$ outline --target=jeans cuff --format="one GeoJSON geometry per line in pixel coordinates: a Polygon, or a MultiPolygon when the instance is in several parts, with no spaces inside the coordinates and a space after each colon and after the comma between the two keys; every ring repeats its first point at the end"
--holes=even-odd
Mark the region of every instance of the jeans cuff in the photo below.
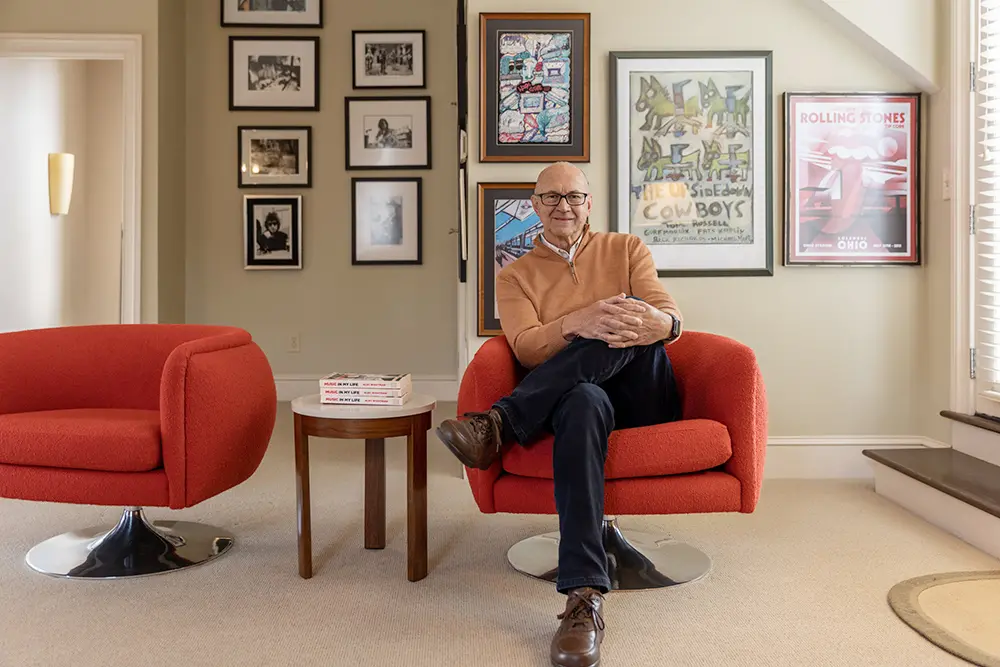
{"type": "Polygon", "coordinates": [[[583,587],[589,587],[596,588],[605,593],[610,590],[611,586],[609,577],[604,576],[593,576],[589,577],[577,577],[565,580],[557,580],[557,592],[565,594],[573,589],[583,587]]]}
{"type": "Polygon", "coordinates": [[[513,406],[506,406],[502,403],[503,399],[491,406],[496,409],[501,413],[504,423],[508,425],[517,438],[519,444],[523,444],[527,439],[523,429],[519,426],[513,406]]]}

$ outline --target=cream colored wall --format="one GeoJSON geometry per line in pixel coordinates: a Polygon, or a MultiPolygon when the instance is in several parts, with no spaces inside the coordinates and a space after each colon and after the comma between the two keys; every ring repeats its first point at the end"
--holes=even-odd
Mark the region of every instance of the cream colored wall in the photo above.
{"type": "MultiPolygon", "coordinates": [[[[582,166],[591,181],[595,199],[594,228],[606,231],[608,191],[607,53],[612,50],[773,50],[774,223],[775,273],[773,277],[732,278],[663,278],[664,286],[680,301],[689,328],[723,334],[743,341],[756,351],[768,389],[771,436],[827,436],[916,435],[931,426],[925,414],[931,401],[924,397],[928,382],[948,383],[937,362],[927,364],[928,346],[941,335],[927,325],[934,318],[928,309],[929,276],[940,279],[939,263],[947,261],[947,247],[925,248],[929,264],[919,268],[782,268],[782,203],[783,127],[781,92],[792,91],[911,90],[900,76],[878,62],[801,0],[717,0],[708,12],[703,4],[673,0],[655,3],[644,0],[550,0],[545,10],[592,12],[592,162],[582,166]]],[[[476,182],[534,179],[539,167],[528,164],[478,164],[475,149],[470,157],[470,211],[475,211],[476,182]]],[[[478,13],[498,8],[481,0],[470,0],[470,146],[478,146],[478,13]]],[[[470,357],[484,340],[475,337],[476,283],[472,277],[464,292],[470,357]]],[[[940,173],[947,120],[934,117],[930,173],[940,173]]],[[[933,202],[925,217],[935,229],[931,237],[938,243],[947,213],[942,202],[933,202]]],[[[538,6],[526,0],[509,0],[503,11],[533,11],[538,6]]],[[[470,256],[476,256],[475,217],[470,220],[470,256]]],[[[928,191],[939,194],[938,181],[930,182],[928,191]]]]}
{"type": "Polygon", "coordinates": [[[158,84],[158,0],[101,0],[97,2],[81,2],[77,0],[3,0],[0,4],[0,32],[84,33],[120,33],[139,34],[143,36],[142,192],[142,257],[141,317],[143,321],[155,321],[158,317],[158,281],[159,277],[157,224],[158,178],[158,108],[156,103],[158,84]]]}
{"type": "Polygon", "coordinates": [[[370,0],[352,5],[348,13],[334,3],[327,3],[325,29],[224,29],[219,26],[219,3],[194,0],[187,3],[186,44],[187,63],[186,118],[187,280],[186,311],[189,322],[224,322],[248,328],[264,349],[277,375],[316,375],[333,370],[405,370],[415,375],[455,377],[457,360],[455,285],[457,277],[457,241],[447,231],[457,226],[456,99],[454,4],[452,0],[426,0],[407,4],[398,0],[370,0]],[[262,192],[237,188],[237,129],[238,125],[312,125],[313,188],[272,190],[303,195],[303,269],[299,271],[246,271],[243,267],[242,196],[262,192]],[[228,108],[228,35],[318,35],[320,39],[320,112],[230,112],[228,108]],[[431,95],[433,170],[345,172],[344,96],[431,95]],[[351,266],[351,176],[420,176],[423,180],[423,266],[351,266]],[[351,29],[393,29],[426,29],[428,90],[352,91],[351,29]],[[294,334],[301,335],[301,353],[288,353],[288,339],[294,334]]]}

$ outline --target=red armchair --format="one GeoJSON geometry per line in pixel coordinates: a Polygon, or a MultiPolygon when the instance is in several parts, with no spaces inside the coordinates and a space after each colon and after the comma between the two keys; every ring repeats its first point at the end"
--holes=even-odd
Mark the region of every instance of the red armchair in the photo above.
{"type": "MultiPolygon", "coordinates": [[[[760,493],[767,435],[767,406],[763,380],[753,351],[743,343],[718,335],[689,330],[667,348],[682,399],[682,421],[648,427],[616,430],[611,434],[606,463],[605,520],[604,535],[613,587],[619,589],[660,587],[695,580],[711,569],[708,557],[688,545],[646,534],[620,530],[614,515],[656,515],[717,512],[753,513],[760,493]]],[[[550,434],[527,446],[505,446],[498,461],[487,471],[465,468],[474,497],[482,513],[555,514],[552,456],[553,439],[550,434]]],[[[489,339],[479,350],[463,375],[458,398],[458,413],[485,411],[499,398],[512,392],[524,374],[504,336],[489,339]]],[[[556,581],[558,533],[548,533],[522,540],[508,551],[508,560],[518,571],[550,581],[556,581]]]]}
{"type": "Polygon", "coordinates": [[[276,389],[268,360],[247,332],[234,327],[154,324],[63,327],[0,334],[0,497],[77,504],[127,506],[117,526],[87,529],[54,537],[34,547],[27,555],[28,565],[44,574],[76,578],[103,578],[154,574],[205,562],[226,552],[233,544],[233,536],[217,528],[189,522],[146,522],[142,506],[188,508],[244,482],[256,471],[267,448],[276,418],[276,389]]]}

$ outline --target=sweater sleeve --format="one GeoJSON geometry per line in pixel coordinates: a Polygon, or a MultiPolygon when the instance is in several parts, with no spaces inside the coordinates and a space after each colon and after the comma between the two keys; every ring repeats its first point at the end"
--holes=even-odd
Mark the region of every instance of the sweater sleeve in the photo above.
{"type": "Polygon", "coordinates": [[[629,239],[629,275],[631,294],[662,311],[675,317],[683,324],[683,318],[679,308],[673,297],[664,288],[657,273],[651,252],[638,236],[631,235],[629,239]]]}
{"type": "Polygon", "coordinates": [[[562,317],[545,324],[541,323],[534,305],[516,280],[509,275],[499,274],[496,281],[497,304],[502,327],[506,338],[519,362],[526,368],[531,369],[537,366],[570,344],[562,335],[562,317]]]}

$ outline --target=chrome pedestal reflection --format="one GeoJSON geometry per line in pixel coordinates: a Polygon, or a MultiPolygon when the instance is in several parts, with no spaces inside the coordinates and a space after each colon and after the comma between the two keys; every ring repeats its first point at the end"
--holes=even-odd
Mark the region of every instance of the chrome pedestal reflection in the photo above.
{"type": "MultiPolygon", "coordinates": [[[[635,590],[668,587],[692,582],[705,576],[711,569],[711,559],[696,548],[661,535],[636,531],[621,531],[615,517],[604,517],[603,538],[612,590],[635,590]]],[[[559,532],[553,532],[527,538],[512,546],[507,555],[509,563],[517,570],[532,577],[555,583],[558,573],[558,556],[559,532]]]]}
{"type": "Polygon", "coordinates": [[[26,556],[26,562],[35,571],[54,577],[81,579],[112,579],[150,576],[199,565],[222,556],[232,547],[235,539],[232,535],[216,527],[191,522],[171,521],[148,522],[141,507],[130,507],[125,509],[117,525],[109,530],[107,526],[89,528],[63,534],[49,539],[33,547],[26,556]]]}

